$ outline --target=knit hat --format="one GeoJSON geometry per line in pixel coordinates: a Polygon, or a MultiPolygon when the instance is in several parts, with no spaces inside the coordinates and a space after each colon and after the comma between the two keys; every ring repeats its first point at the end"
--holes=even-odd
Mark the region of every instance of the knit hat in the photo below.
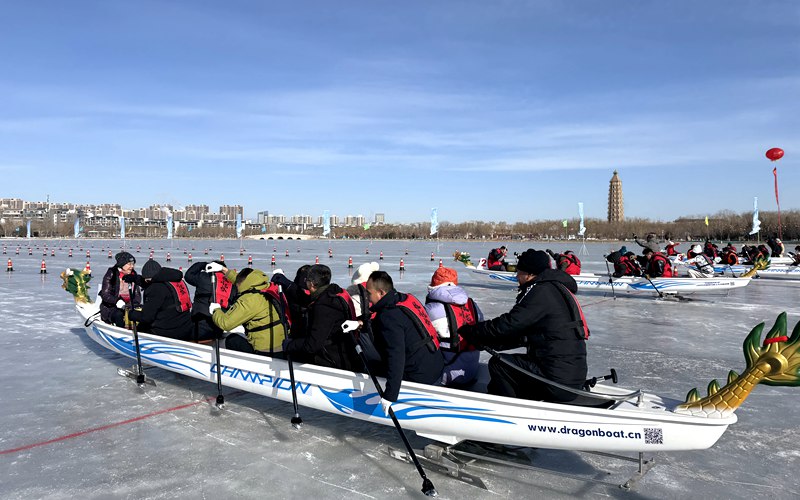
{"type": "Polygon", "coordinates": [[[151,279],[160,271],[162,266],[155,260],[150,259],[146,262],[142,268],[141,273],[142,279],[151,279]]]}
{"type": "Polygon", "coordinates": [[[443,267],[439,267],[434,273],[431,280],[430,286],[433,287],[446,284],[458,285],[458,274],[456,270],[451,268],[443,267]]]}
{"type": "Polygon", "coordinates": [[[627,253],[628,251],[626,246],[624,245],[620,248],[619,252],[623,255],[627,253]]]}
{"type": "Polygon", "coordinates": [[[130,262],[135,264],[136,261],[133,255],[125,251],[121,251],[115,255],[116,265],[121,268],[130,262]]]}
{"type": "Polygon", "coordinates": [[[379,270],[380,266],[377,262],[368,262],[360,265],[357,269],[352,278],[352,284],[358,284],[365,283],[368,279],[371,273],[379,270]]]}
{"type": "Polygon", "coordinates": [[[551,269],[550,258],[545,251],[529,249],[518,255],[517,269],[532,274],[537,275],[546,269],[551,269]]]}

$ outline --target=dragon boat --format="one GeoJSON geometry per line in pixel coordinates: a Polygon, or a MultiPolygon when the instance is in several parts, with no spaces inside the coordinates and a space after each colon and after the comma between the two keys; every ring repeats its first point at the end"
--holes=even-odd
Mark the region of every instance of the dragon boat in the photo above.
{"type": "MultiPolygon", "coordinates": [[[[716,292],[726,291],[747,286],[751,281],[750,275],[735,277],[693,278],[686,277],[652,278],[626,276],[618,278],[590,273],[583,273],[573,276],[580,291],[615,292],[651,293],[660,295],[665,294],[675,295],[680,294],[716,292]]],[[[483,258],[476,267],[469,260],[469,255],[457,251],[454,255],[455,260],[463,263],[473,274],[496,283],[518,286],[516,273],[507,271],[493,271],[485,268],[483,258]]]]}
{"type": "MultiPolygon", "coordinates": [[[[763,269],[757,267],[755,274],[758,278],[769,279],[792,280],[800,280],[800,267],[796,266],[771,266],[763,269]]],[[[748,272],[754,268],[748,265],[742,265],[724,266],[714,265],[715,272],[722,275],[727,273],[732,274],[740,274],[748,272]]]]}
{"type": "MultiPolygon", "coordinates": [[[[762,341],[764,322],[754,327],[744,341],[746,368],[742,374],[729,373],[727,385],[721,388],[715,379],[708,386],[708,396],[702,399],[696,389],[691,390],[683,401],[638,390],[629,390],[606,384],[587,385],[572,404],[563,404],[517,399],[458,389],[403,382],[398,400],[393,406],[396,417],[403,427],[429,439],[450,445],[465,441],[477,441],[516,446],[606,452],[652,452],[706,449],[714,445],[728,427],[738,421],[734,413],[757,384],[800,386],[800,323],[788,337],[786,313],[782,313],[762,341]]],[[[299,405],[334,414],[378,424],[393,425],[381,410],[379,393],[368,375],[308,364],[293,363],[294,384],[290,380],[290,367],[286,360],[222,349],[216,355],[213,347],[139,332],[138,342],[142,363],[214,384],[220,372],[223,386],[291,402],[293,385],[299,405]]],[[[87,299],[84,271],[73,270],[63,275],[66,289],[75,295],[77,309],[89,338],[107,349],[132,359],[137,357],[135,337],[130,330],[98,321],[99,303],[87,299]]]]}

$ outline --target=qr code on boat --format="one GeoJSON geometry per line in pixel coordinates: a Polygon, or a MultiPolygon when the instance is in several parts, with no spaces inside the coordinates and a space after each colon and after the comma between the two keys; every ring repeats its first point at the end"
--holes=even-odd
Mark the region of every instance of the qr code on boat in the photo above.
{"type": "Polygon", "coordinates": [[[658,428],[644,428],[645,444],[663,444],[663,433],[662,429],[658,428]]]}

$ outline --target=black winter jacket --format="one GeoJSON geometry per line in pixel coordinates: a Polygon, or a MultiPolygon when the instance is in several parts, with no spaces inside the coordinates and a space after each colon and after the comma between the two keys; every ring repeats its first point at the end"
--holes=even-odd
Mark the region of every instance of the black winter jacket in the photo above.
{"type": "MultiPolygon", "coordinates": [[[[120,280],[119,276],[120,270],[117,266],[112,266],[106,272],[103,278],[100,292],[101,302],[100,307],[101,319],[106,322],[112,322],[112,313],[116,308],[116,304],[120,297],[119,293],[120,289],[120,280]]],[[[133,308],[141,305],[141,295],[139,286],[134,286],[134,290],[132,304],[133,308]]],[[[133,274],[138,283],[140,281],[134,270],[133,274]]],[[[129,286],[126,282],[124,286],[129,286]]]]}
{"type": "MultiPolygon", "coordinates": [[[[209,262],[196,262],[187,270],[184,277],[186,282],[195,288],[193,304],[191,313],[192,317],[199,316],[211,317],[208,312],[209,306],[212,300],[212,294],[213,290],[211,280],[211,275],[203,271],[209,262]]],[[[237,290],[234,284],[228,302],[229,306],[234,303],[237,295],[237,290]]]]}
{"type": "Polygon", "coordinates": [[[527,358],[539,367],[545,377],[561,384],[579,388],[584,384],[587,375],[586,346],[582,326],[563,326],[581,318],[574,318],[564,296],[556,287],[555,283],[561,283],[573,294],[577,292],[577,285],[573,277],[560,270],[546,269],[533,280],[522,287],[517,297],[515,306],[508,312],[488,321],[462,327],[458,332],[476,344],[503,349],[509,349],[523,346],[527,348],[527,358]]]}
{"type": "Polygon", "coordinates": [[[179,311],[179,304],[176,292],[170,282],[180,282],[184,275],[178,270],[166,267],[162,267],[152,279],[149,284],[145,284],[144,297],[144,303],[141,311],[134,310],[129,313],[129,319],[143,323],[143,328],[156,335],[187,341],[192,340],[192,333],[193,327],[190,311],[179,311]]]}
{"type": "Polygon", "coordinates": [[[393,289],[369,309],[377,313],[372,323],[375,346],[381,357],[381,364],[375,367],[373,373],[386,376],[386,385],[384,389],[384,398],[390,401],[396,401],[399,394],[400,386],[402,380],[428,384],[432,384],[438,381],[444,367],[441,351],[432,352],[421,342],[423,338],[413,322],[396,304],[405,298],[405,294],[400,293],[393,289]]]}

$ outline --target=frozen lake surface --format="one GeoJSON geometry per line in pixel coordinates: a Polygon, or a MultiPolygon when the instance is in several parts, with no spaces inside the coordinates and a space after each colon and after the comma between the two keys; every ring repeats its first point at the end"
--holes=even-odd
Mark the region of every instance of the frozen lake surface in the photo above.
{"type": "MultiPolygon", "coordinates": [[[[158,369],[147,371],[159,386],[142,391],[115,371],[131,362],[87,339],[72,299],[62,288],[58,274],[67,266],[82,268],[90,249],[94,292],[111,260],[107,258],[109,244],[115,254],[120,248],[120,241],[31,241],[34,255],[28,255],[28,240],[0,240],[16,270],[0,276],[0,373],[3,385],[0,437],[0,497],[7,499],[58,498],[359,498],[420,497],[421,480],[412,466],[389,458],[386,447],[403,448],[394,429],[302,408],[303,429],[291,428],[292,405],[259,396],[226,390],[226,410],[212,410],[216,386],[158,369]],[[47,254],[48,275],[38,274],[45,242],[57,255],[47,254]]],[[[800,282],[760,280],[728,294],[694,295],[687,301],[661,301],[646,295],[579,294],[592,333],[588,344],[590,375],[605,375],[612,366],[620,373],[620,384],[682,399],[690,388],[697,387],[704,396],[707,383],[716,378],[723,384],[729,370],[743,371],[742,341],[752,327],[764,320],[769,328],[780,312],[787,311],[791,330],[800,318],[800,282]]],[[[442,498],[558,498],[585,497],[655,498],[797,498],[800,494],[800,414],[800,388],[758,386],[737,414],[739,419],[710,450],[655,455],[656,465],[632,491],[493,464],[471,470],[490,488],[486,492],[432,471],[428,473],[442,498]]],[[[299,266],[319,260],[332,268],[334,281],[345,286],[351,282],[347,262],[352,255],[354,267],[385,254],[380,266],[394,277],[397,289],[422,297],[440,258],[459,271],[460,282],[490,319],[510,309],[516,293],[513,288],[484,281],[451,260],[454,250],[469,251],[476,260],[500,243],[349,241],[245,241],[245,253],[239,256],[239,241],[127,240],[140,271],[152,248],[160,264],[188,268],[186,250],[192,253],[195,261],[217,258],[222,252],[229,267],[245,268],[250,254],[255,266],[270,273],[270,256],[290,279],[299,266]],[[401,275],[397,269],[402,257],[407,270],[401,275]],[[164,262],[168,250],[173,262],[164,262]]],[[[529,450],[533,463],[552,470],[621,481],[632,468],[597,456],[559,450],[529,450]]],[[[607,244],[587,244],[588,255],[580,255],[585,271],[605,273],[603,255],[613,249],[607,244]]],[[[510,254],[545,244],[506,243],[510,254]]],[[[579,251],[580,244],[549,244],[547,249],[579,251]]],[[[430,442],[411,434],[411,442],[418,450],[430,442]]]]}

